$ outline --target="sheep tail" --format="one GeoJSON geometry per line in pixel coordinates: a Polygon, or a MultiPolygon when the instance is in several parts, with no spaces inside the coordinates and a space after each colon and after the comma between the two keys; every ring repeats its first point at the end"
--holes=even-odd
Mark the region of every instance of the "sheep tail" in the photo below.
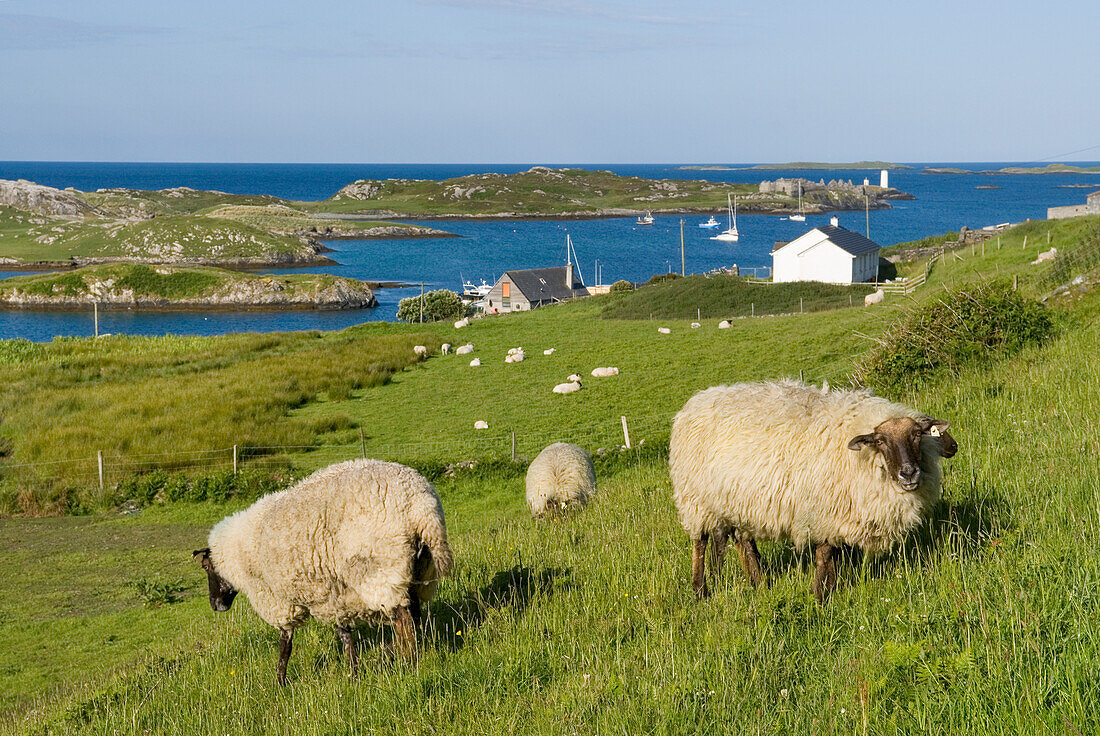
{"type": "Polygon", "coordinates": [[[449,546],[441,512],[422,516],[419,522],[417,530],[421,544],[429,550],[438,578],[446,577],[453,571],[454,565],[453,554],[449,546]]]}

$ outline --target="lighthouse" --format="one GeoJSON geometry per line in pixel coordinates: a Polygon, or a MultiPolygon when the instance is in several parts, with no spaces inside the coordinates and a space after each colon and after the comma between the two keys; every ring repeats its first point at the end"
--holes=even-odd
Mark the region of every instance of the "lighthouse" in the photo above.
{"type": "Polygon", "coordinates": [[[880,172],[880,187],[884,188],[888,188],[888,170],[882,169],[880,172]]]}

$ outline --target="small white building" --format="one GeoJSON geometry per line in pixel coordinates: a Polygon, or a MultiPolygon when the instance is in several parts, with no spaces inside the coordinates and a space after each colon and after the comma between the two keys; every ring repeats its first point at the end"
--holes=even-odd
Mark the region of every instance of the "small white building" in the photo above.
{"type": "Polygon", "coordinates": [[[839,284],[847,284],[877,280],[881,246],[862,235],[839,226],[837,218],[833,217],[830,225],[816,227],[793,241],[777,243],[771,254],[773,258],[773,282],[812,281],[839,284]]]}

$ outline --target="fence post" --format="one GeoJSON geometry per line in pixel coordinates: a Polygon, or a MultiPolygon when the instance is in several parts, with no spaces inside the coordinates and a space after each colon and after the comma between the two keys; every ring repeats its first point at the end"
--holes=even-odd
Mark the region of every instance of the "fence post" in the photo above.
{"type": "Polygon", "coordinates": [[[1014,274],[1013,279],[1013,291],[1016,291],[1018,286],[1018,274],[1014,274]]]}
{"type": "Polygon", "coordinates": [[[233,474],[236,475],[238,474],[238,445],[235,444],[233,447],[233,474]]]}
{"type": "Polygon", "coordinates": [[[104,489],[104,464],[102,451],[97,451],[98,479],[99,489],[102,493],[104,489]]]}
{"type": "Polygon", "coordinates": [[[804,313],[803,300],[802,296],[801,298],[800,296],[800,313],[804,313]]]}
{"type": "Polygon", "coordinates": [[[625,446],[627,449],[631,449],[631,445],[626,415],[621,416],[621,420],[624,436],[625,446]]]}
{"type": "Polygon", "coordinates": [[[1025,235],[1023,240],[1022,249],[1026,251],[1028,235],[1025,235]]]}
{"type": "Polygon", "coordinates": [[[755,313],[755,306],[753,301],[751,304],[751,310],[750,315],[754,317],[755,313]]]}
{"type": "Polygon", "coordinates": [[[361,455],[363,459],[366,459],[366,455],[365,440],[362,428],[359,428],[359,435],[361,447],[361,455]]]}
{"type": "Polygon", "coordinates": [[[511,431],[511,459],[513,463],[516,462],[516,434],[513,428],[511,431]]]}

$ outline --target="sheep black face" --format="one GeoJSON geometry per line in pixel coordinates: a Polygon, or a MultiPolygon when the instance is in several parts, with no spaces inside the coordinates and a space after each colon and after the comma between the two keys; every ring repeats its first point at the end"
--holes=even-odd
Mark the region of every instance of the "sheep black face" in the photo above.
{"type": "Polygon", "coordinates": [[[199,557],[202,568],[207,572],[210,604],[213,610],[219,612],[224,612],[229,610],[238,591],[216,572],[214,565],[210,557],[210,548],[193,551],[193,557],[199,557]]]}
{"type": "Polygon", "coordinates": [[[943,439],[948,425],[945,421],[924,417],[918,420],[907,417],[900,417],[887,420],[878,425],[872,433],[856,436],[848,444],[848,449],[857,451],[867,446],[881,454],[890,477],[895,479],[904,491],[913,491],[919,486],[921,477],[920,458],[920,445],[923,435],[932,435],[940,438],[940,453],[945,457],[950,457],[957,449],[957,443],[946,434],[947,442],[943,439]]]}

